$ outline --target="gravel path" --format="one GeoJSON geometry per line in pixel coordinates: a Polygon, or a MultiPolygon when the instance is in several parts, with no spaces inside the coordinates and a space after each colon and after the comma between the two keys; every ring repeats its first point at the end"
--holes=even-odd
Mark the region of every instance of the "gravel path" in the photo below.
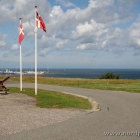
{"type": "MultiPolygon", "coordinates": [[[[89,112],[82,112],[78,114],[77,112],[73,112],[75,117],[73,117],[64,121],[50,125],[49,125],[35,129],[31,129],[27,131],[22,131],[22,132],[10,135],[6,135],[0,136],[0,140],[118,140],[116,139],[123,140],[136,140],[140,138],[140,108],[139,110],[140,104],[140,94],[138,93],[133,93],[114,91],[105,91],[88,89],[76,88],[64,87],[58,86],[44,85],[38,84],[38,88],[47,90],[58,91],[67,93],[71,93],[88,97],[93,100],[97,101],[100,105],[101,111],[93,112],[87,113],[89,112]],[[105,132],[107,132],[112,133],[112,132],[117,134],[117,131],[120,135],[118,137],[117,135],[111,136],[105,136],[105,132]],[[132,134],[131,135],[122,135],[124,133],[132,134]],[[133,131],[133,136],[132,133],[133,131]]],[[[34,84],[25,83],[24,82],[23,87],[27,87],[34,88],[34,84]]],[[[19,84],[13,83],[7,85],[7,87],[19,87],[19,84]]],[[[68,112],[67,115],[69,115],[68,112]]]]}
{"type": "Polygon", "coordinates": [[[69,119],[77,115],[81,112],[80,110],[64,109],[48,109],[36,107],[35,104],[36,102],[34,98],[23,94],[17,93],[13,93],[15,94],[10,94],[6,95],[0,94],[0,135],[4,135],[11,134],[23,131],[24,130],[29,130],[42,127],[42,126],[46,126],[51,124],[61,122],[69,119]]]}

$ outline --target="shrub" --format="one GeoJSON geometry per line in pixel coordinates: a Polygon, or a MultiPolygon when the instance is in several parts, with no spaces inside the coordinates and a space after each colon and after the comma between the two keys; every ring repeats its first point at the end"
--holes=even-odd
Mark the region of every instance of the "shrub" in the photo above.
{"type": "Polygon", "coordinates": [[[98,78],[100,79],[119,79],[120,77],[120,75],[116,75],[112,72],[108,73],[106,73],[106,74],[101,76],[101,77],[98,78]]]}

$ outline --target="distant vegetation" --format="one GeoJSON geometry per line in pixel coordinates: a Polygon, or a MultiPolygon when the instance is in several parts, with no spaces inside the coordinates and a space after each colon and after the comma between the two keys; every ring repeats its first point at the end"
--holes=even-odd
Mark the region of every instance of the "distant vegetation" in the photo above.
{"type": "Polygon", "coordinates": [[[101,77],[98,78],[100,79],[120,79],[120,75],[116,75],[112,72],[108,73],[106,73],[106,74],[101,76],[101,77]]]}

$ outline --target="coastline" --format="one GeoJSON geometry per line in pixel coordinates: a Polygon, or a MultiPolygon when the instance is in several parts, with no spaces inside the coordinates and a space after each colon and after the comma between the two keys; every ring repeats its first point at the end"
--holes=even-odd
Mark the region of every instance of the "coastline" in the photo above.
{"type": "MultiPolygon", "coordinates": [[[[91,79],[98,79],[103,75],[107,73],[112,72],[117,75],[120,75],[120,79],[140,79],[140,69],[48,69],[42,69],[38,68],[38,75],[39,75],[43,77],[63,78],[74,78],[91,79]]],[[[16,72],[14,69],[6,69],[3,73],[1,70],[0,75],[3,76],[19,76],[20,74],[19,70],[17,68],[16,72]]],[[[34,74],[34,70],[28,69],[23,69],[23,76],[33,76],[34,74]]]]}

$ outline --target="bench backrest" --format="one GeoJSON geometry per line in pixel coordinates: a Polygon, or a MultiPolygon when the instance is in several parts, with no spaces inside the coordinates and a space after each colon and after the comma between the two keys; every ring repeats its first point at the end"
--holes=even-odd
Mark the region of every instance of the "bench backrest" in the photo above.
{"type": "Polygon", "coordinates": [[[2,81],[0,81],[0,84],[3,85],[3,83],[9,79],[11,77],[8,77],[6,78],[2,81]]]}

